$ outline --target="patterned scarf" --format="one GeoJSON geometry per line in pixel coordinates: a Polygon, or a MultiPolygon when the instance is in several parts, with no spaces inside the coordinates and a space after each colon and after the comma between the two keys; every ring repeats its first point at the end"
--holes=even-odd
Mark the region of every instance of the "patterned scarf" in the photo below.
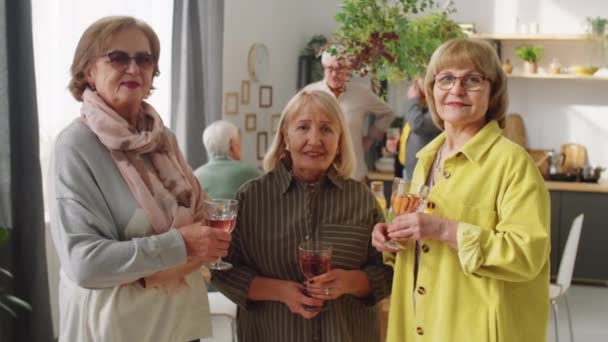
{"type": "Polygon", "coordinates": [[[87,89],[83,95],[83,104],[81,108],[82,119],[109,150],[122,175],[140,206],[144,209],[155,231],[159,234],[167,231],[172,227],[180,227],[187,224],[202,220],[204,216],[202,206],[205,195],[179,150],[174,137],[163,124],[162,120],[152,106],[142,101],[141,109],[138,116],[136,129],[130,129],[127,121],[112,109],[94,92],[87,89]]]}

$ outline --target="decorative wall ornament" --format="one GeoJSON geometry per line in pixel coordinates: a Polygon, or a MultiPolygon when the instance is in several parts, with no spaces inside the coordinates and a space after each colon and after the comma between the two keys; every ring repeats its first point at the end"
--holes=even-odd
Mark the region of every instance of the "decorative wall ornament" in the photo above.
{"type": "Polygon", "coordinates": [[[241,85],[241,104],[246,105],[250,103],[250,81],[248,80],[242,80],[241,85]]]}
{"type": "Polygon", "coordinates": [[[245,116],[245,131],[251,132],[257,130],[257,117],[255,113],[247,113],[245,116]]]}
{"type": "Polygon", "coordinates": [[[238,114],[239,108],[239,100],[238,98],[239,96],[237,92],[229,92],[225,93],[224,103],[225,109],[224,107],[225,114],[238,114]]]}
{"type": "Polygon", "coordinates": [[[276,113],[271,115],[271,131],[273,134],[277,132],[281,114],[280,113],[276,113]]]}
{"type": "Polygon", "coordinates": [[[266,85],[261,85],[259,89],[259,107],[264,108],[268,108],[272,106],[272,96],[273,98],[272,90],[272,86],[266,85]]]}
{"type": "Polygon", "coordinates": [[[269,68],[269,55],[268,48],[264,44],[260,43],[254,43],[251,47],[249,51],[248,58],[248,70],[250,78],[254,81],[266,80],[269,68]]]}
{"type": "Polygon", "coordinates": [[[257,159],[259,160],[263,160],[265,154],[268,146],[268,132],[258,132],[257,135],[257,159]]]}

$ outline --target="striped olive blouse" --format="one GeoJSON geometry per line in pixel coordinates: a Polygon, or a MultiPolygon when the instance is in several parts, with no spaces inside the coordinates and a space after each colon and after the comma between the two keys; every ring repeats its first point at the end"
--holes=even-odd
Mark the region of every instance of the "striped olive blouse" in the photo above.
{"type": "Polygon", "coordinates": [[[389,294],[392,281],[392,268],[383,264],[381,255],[371,246],[371,232],[375,223],[382,219],[381,211],[373,196],[366,186],[359,182],[340,179],[332,167],[317,186],[309,186],[299,182],[293,177],[284,162],[279,162],[275,170],[246,184],[237,195],[239,202],[239,214],[227,260],[235,266],[232,270],[214,272],[212,281],[221,292],[238,304],[237,320],[239,342],[296,342],[300,341],[361,342],[379,341],[378,319],[374,304],[389,294]],[[257,276],[301,282],[306,280],[298,268],[297,247],[307,236],[333,244],[332,267],[349,270],[358,269],[367,273],[373,292],[368,298],[361,299],[347,294],[327,303],[329,309],[309,320],[291,312],[284,303],[269,301],[247,301],[247,294],[251,281],[257,276]]]}

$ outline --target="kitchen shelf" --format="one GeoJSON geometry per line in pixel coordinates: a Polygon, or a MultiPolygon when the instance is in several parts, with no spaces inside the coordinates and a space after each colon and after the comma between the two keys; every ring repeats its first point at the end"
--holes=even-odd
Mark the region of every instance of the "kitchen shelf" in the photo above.
{"type": "Polygon", "coordinates": [[[510,78],[517,79],[548,79],[571,80],[575,80],[596,81],[608,81],[608,76],[587,76],[583,75],[563,74],[512,74],[507,76],[510,78]]]}
{"type": "Polygon", "coordinates": [[[518,41],[535,40],[550,41],[548,40],[565,41],[569,40],[572,41],[590,40],[597,39],[597,37],[589,34],[576,34],[578,35],[570,34],[534,34],[530,35],[516,34],[477,34],[470,37],[481,39],[498,40],[507,40],[518,41]]]}

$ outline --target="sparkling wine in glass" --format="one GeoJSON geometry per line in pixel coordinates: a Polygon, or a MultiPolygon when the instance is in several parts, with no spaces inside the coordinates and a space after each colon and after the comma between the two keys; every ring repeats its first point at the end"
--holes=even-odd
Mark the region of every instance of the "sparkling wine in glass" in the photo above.
{"type": "MultiPolygon", "coordinates": [[[[387,217],[387,222],[390,223],[394,217],[404,214],[423,211],[426,204],[426,200],[429,192],[428,186],[411,182],[398,177],[395,177],[392,184],[391,205],[387,217]]],[[[396,250],[403,250],[406,248],[402,243],[392,240],[388,240],[383,244],[396,250]]]]}
{"type": "MultiPolygon", "coordinates": [[[[204,204],[204,208],[206,216],[206,224],[213,228],[220,229],[229,233],[235,228],[238,205],[238,201],[231,199],[207,199],[204,204]]],[[[208,268],[215,270],[226,270],[232,268],[231,264],[222,260],[220,257],[216,262],[211,264],[208,268]]]]}
{"type": "MultiPolygon", "coordinates": [[[[331,270],[332,250],[331,244],[313,240],[308,240],[301,243],[298,248],[298,257],[301,271],[308,280],[325,273],[331,270]]],[[[305,310],[313,312],[321,310],[322,308],[308,306],[304,305],[305,310]]],[[[309,294],[306,291],[305,289],[305,294],[309,294]]]]}

